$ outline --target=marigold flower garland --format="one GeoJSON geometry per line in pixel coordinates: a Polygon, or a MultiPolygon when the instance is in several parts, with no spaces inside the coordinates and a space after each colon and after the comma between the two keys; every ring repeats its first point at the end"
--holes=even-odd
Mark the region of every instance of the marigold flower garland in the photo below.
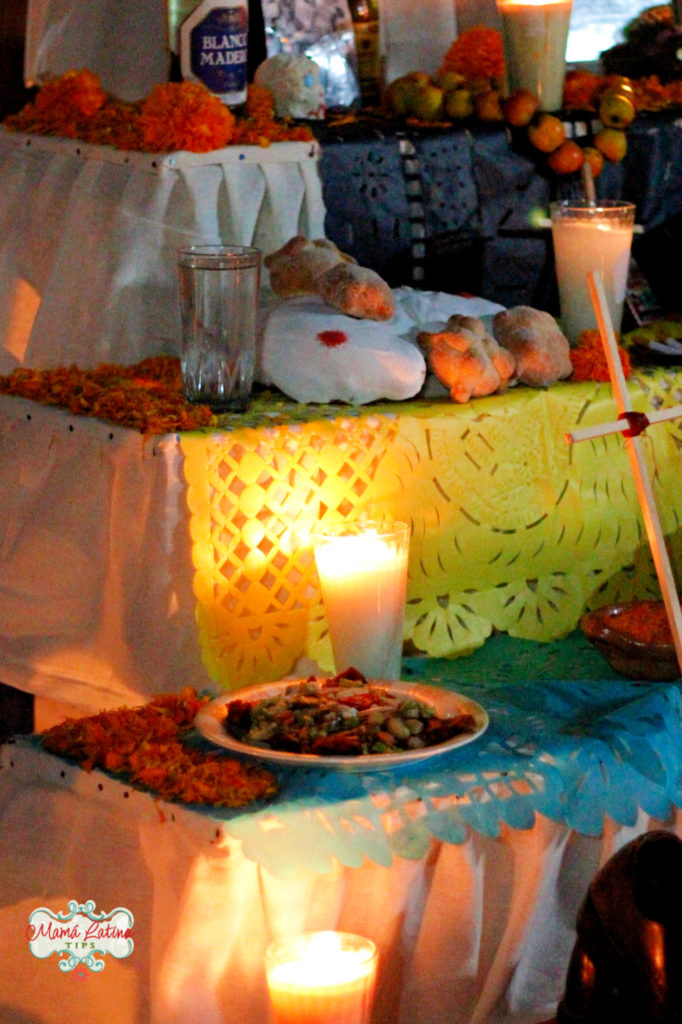
{"type": "Polygon", "coordinates": [[[64,408],[73,414],[94,417],[137,430],[146,435],[198,429],[215,421],[209,406],[189,404],[184,397],[180,360],[175,357],[158,356],[149,358],[133,365],[101,364],[92,370],[83,370],[75,366],[38,370],[21,367],[0,378],[0,394],[9,394],[64,408]]]}
{"type": "MultiPolygon", "coordinates": [[[[571,348],[570,357],[573,368],[572,381],[577,382],[589,381],[608,382],[610,378],[606,357],[600,335],[599,330],[583,330],[580,335],[577,346],[571,348]]],[[[629,378],[631,374],[631,365],[628,352],[619,345],[618,350],[625,378],[629,378]]]]}
{"type": "Polygon", "coordinates": [[[142,707],[117,709],[78,719],[69,719],[42,734],[43,745],[49,752],[77,761],[84,770],[102,769],[127,778],[132,785],[151,790],[162,799],[209,806],[241,807],[256,800],[272,797],[278,792],[277,782],[269,772],[259,765],[245,763],[216,751],[207,752],[187,746],[182,740],[192,728],[196,714],[208,698],[200,698],[192,688],[186,686],[180,694],[161,695],[142,707]]]}
{"type": "Polygon", "coordinates": [[[27,104],[15,115],[6,118],[2,125],[10,131],[63,136],[98,145],[110,145],[118,149],[148,152],[169,152],[181,150],[198,153],[210,152],[231,145],[256,145],[264,147],[278,141],[311,141],[314,136],[308,125],[294,126],[276,119],[274,100],[269,90],[257,85],[249,86],[244,112],[237,116],[204,86],[194,82],[166,83],[155,86],[147,97],[136,103],[128,103],[106,94],[96,74],[86,69],[79,71],[69,71],[43,86],[33,102],[27,104]]]}

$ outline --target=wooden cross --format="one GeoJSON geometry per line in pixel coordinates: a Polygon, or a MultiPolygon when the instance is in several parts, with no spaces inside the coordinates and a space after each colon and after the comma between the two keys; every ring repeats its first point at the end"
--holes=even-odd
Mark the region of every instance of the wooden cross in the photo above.
{"type": "Polygon", "coordinates": [[[644,460],[640,436],[649,424],[682,416],[682,405],[645,415],[628,409],[629,396],[600,273],[594,270],[588,276],[588,283],[604,349],[619,417],[617,421],[575,430],[566,435],[566,441],[570,443],[618,432],[623,434],[635,481],[648,541],[650,546],[668,620],[670,625],[679,666],[682,675],[682,611],[651,485],[644,460]]]}

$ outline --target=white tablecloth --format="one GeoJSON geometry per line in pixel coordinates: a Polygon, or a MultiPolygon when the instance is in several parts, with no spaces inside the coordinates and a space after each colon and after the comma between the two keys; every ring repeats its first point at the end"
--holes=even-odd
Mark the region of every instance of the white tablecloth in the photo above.
{"type": "Polygon", "coordinates": [[[84,145],[70,140],[20,135],[0,130],[0,374],[20,364],[43,368],[72,362],[89,367],[101,361],[133,362],[146,356],[179,351],[179,326],[175,263],[177,246],[189,242],[254,244],[268,254],[298,233],[314,237],[324,236],[324,213],[316,143],[284,142],[266,148],[234,146],[202,156],[183,152],[157,156],[84,145]]]}
{"type": "Polygon", "coordinates": [[[248,858],[248,851],[226,833],[218,819],[162,804],[96,772],[90,775],[36,751],[7,746],[0,782],[0,1014],[3,1024],[64,1024],[65,1020],[82,1019],[97,1024],[260,1024],[267,1019],[267,993],[261,956],[270,938],[323,928],[355,931],[378,942],[381,959],[373,1024],[529,1024],[551,1015],[562,989],[579,902],[598,867],[628,839],[658,824],[644,815],[629,829],[607,825],[602,838],[588,838],[541,817],[525,832],[504,827],[498,839],[474,834],[461,846],[433,841],[426,855],[414,860],[396,858],[387,867],[368,861],[353,869],[335,863],[327,874],[303,870],[292,878],[277,878],[248,858]],[[134,952],[124,961],[108,957],[102,973],[62,974],[52,958],[38,961],[29,951],[26,930],[30,913],[40,906],[65,913],[69,901],[95,900],[98,912],[125,906],[134,916],[134,952]]]}
{"type": "Polygon", "coordinates": [[[188,683],[200,686],[209,681],[201,664],[194,617],[195,600],[192,593],[191,540],[186,526],[180,445],[174,435],[145,440],[139,433],[59,412],[22,399],[0,398],[0,478],[10,485],[4,488],[0,524],[0,619],[3,633],[1,678],[4,683],[92,712],[140,698],[188,683]]]}

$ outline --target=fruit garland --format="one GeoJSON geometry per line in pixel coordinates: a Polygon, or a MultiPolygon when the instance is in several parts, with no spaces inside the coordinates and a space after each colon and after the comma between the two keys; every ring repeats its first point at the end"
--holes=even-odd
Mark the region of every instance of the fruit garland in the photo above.
{"type": "Polygon", "coordinates": [[[495,29],[480,25],[464,31],[449,47],[434,79],[425,72],[413,71],[392,81],[384,93],[384,110],[389,116],[403,118],[407,123],[449,126],[476,118],[482,123],[507,125],[513,145],[535,156],[551,174],[571,175],[580,171],[587,161],[595,178],[602,172],[605,162],[621,162],[627,151],[626,132],[639,111],[657,111],[665,108],[682,106],[682,80],[662,84],[656,76],[633,80],[621,75],[600,75],[585,71],[570,71],[565,78],[563,111],[600,119],[596,130],[577,141],[568,137],[560,112],[541,112],[538,96],[527,90],[518,89],[505,96],[502,85],[505,73],[502,35],[495,29]]]}

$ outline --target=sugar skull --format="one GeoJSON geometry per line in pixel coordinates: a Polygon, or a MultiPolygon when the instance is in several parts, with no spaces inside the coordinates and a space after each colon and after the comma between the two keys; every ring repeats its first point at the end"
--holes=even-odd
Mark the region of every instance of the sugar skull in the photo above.
{"type": "Polygon", "coordinates": [[[310,58],[302,54],[288,53],[280,53],[268,58],[257,68],[254,78],[255,83],[270,90],[274,96],[276,115],[280,117],[288,117],[300,119],[323,119],[326,112],[324,90],[321,79],[319,66],[310,58]]]}

